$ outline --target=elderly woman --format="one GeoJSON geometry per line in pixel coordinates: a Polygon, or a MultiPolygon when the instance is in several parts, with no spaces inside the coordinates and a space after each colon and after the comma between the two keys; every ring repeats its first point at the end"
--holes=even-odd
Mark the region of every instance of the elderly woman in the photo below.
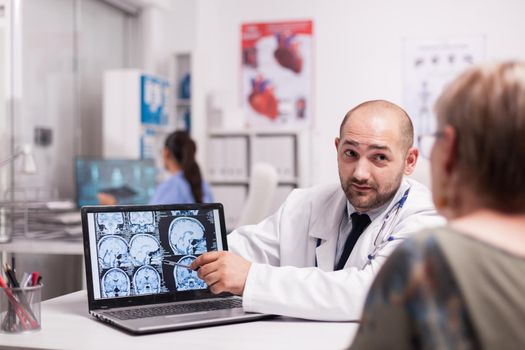
{"type": "Polygon", "coordinates": [[[436,110],[438,125],[436,133],[421,138],[421,152],[430,156],[433,197],[437,210],[449,220],[446,227],[427,231],[403,243],[389,258],[375,280],[369,292],[360,327],[351,349],[389,348],[410,349],[500,349],[523,348],[525,344],[523,326],[525,319],[525,188],[525,62],[508,62],[500,64],[480,66],[467,71],[451,84],[437,101],[436,110]]]}

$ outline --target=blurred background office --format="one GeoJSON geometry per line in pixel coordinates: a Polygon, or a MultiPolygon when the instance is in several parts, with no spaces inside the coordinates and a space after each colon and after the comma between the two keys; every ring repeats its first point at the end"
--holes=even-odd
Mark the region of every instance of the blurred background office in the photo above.
{"type": "MultiPolygon", "coordinates": [[[[249,194],[253,167],[261,162],[273,166],[278,176],[267,211],[274,211],[292,189],[338,180],[333,142],[343,115],[353,106],[365,100],[381,98],[396,102],[409,110],[419,134],[433,131],[432,104],[444,85],[468,65],[493,59],[525,59],[524,20],[525,2],[518,0],[457,1],[447,0],[416,1],[286,0],[0,0],[0,160],[9,159],[22,147],[30,147],[36,168],[35,173],[20,172],[20,156],[0,168],[1,211],[0,235],[15,231],[11,244],[20,238],[66,240],[79,242],[78,218],[56,219],[66,225],[61,236],[48,234],[58,226],[34,235],[35,227],[42,228],[50,211],[77,213],[77,207],[95,200],[97,191],[109,188],[132,202],[146,202],[166,175],[162,170],[161,150],[166,134],[176,129],[187,130],[200,148],[196,156],[204,177],[209,181],[216,201],[224,202],[229,230],[245,220],[242,211],[249,194]],[[267,61],[253,58],[266,47],[250,45],[250,34],[284,24],[290,24],[275,40],[278,49],[288,49],[292,64],[274,53],[284,71],[273,77],[284,80],[283,85],[272,84],[259,74],[267,61]],[[291,100],[281,97],[279,107],[261,110],[260,104],[285,90],[287,78],[306,87],[305,96],[291,100]],[[13,222],[27,213],[35,216],[33,226],[13,222]],[[259,123],[246,112],[266,114],[259,123]],[[290,110],[295,110],[296,123],[291,122],[290,110]],[[247,77],[257,71],[258,77],[247,77]]],[[[14,251],[22,266],[45,266],[62,276],[44,298],[82,288],[82,261],[77,249],[69,255],[33,253],[1,244],[4,259],[14,251]]],[[[414,175],[428,183],[428,171],[423,163],[414,175]]]]}

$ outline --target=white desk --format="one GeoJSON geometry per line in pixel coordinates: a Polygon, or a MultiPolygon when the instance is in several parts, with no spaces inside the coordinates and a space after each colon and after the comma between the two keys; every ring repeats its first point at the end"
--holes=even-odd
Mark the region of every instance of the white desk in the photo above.
{"type": "Polygon", "coordinates": [[[46,301],[42,305],[42,329],[34,333],[11,335],[13,334],[0,334],[0,348],[8,350],[13,349],[149,349],[157,348],[166,349],[226,349],[230,350],[243,349],[342,349],[348,347],[357,327],[357,323],[345,322],[316,322],[287,318],[279,318],[260,321],[155,334],[149,335],[133,336],[99,322],[88,314],[86,291],[81,291],[46,301]]]}

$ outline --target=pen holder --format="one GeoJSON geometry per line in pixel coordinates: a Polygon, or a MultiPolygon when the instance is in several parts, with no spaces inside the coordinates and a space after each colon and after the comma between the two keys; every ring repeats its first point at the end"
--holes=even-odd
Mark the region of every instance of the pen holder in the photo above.
{"type": "Polygon", "coordinates": [[[41,306],[41,297],[42,283],[35,286],[19,288],[0,288],[0,333],[17,333],[30,332],[40,330],[41,326],[41,316],[40,312],[41,306]]]}

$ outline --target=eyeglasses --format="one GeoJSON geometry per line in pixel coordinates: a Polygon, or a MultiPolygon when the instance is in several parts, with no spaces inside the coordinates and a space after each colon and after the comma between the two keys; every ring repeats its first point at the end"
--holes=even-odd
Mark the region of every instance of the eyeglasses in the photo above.
{"type": "Polygon", "coordinates": [[[439,138],[443,136],[443,132],[441,131],[435,131],[437,132],[431,134],[419,135],[418,138],[418,147],[421,155],[425,158],[429,159],[434,144],[437,138],[439,138]]]}

